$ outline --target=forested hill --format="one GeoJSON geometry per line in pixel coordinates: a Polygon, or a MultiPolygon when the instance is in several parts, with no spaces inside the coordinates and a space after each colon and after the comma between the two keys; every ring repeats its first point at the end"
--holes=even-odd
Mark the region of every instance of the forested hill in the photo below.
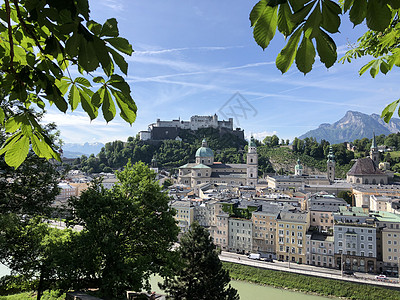
{"type": "MultiPolygon", "coordinates": [[[[78,168],[88,173],[111,172],[124,166],[130,158],[132,162],[142,161],[150,165],[153,156],[157,158],[159,167],[173,171],[180,166],[195,160],[195,152],[201,145],[201,141],[206,137],[209,147],[214,151],[215,161],[226,163],[246,163],[247,142],[234,135],[213,129],[202,129],[195,132],[189,130],[182,135],[182,141],[168,140],[156,143],[141,141],[137,138],[130,137],[127,142],[117,141],[106,144],[97,156],[92,155],[88,157],[84,156],[75,160],[72,168],[78,168]]],[[[297,159],[300,158],[307,174],[316,174],[326,172],[326,156],[329,150],[329,143],[325,141],[319,143],[314,139],[307,138],[303,140],[295,139],[293,143],[293,150],[282,139],[280,146],[278,137],[274,136],[270,139],[266,138],[263,143],[256,141],[259,158],[259,175],[276,172],[282,174],[293,174],[297,159]]],[[[337,177],[344,177],[351,165],[350,161],[354,158],[354,153],[347,150],[343,144],[334,145],[337,163],[337,177]]]]}
{"type": "Polygon", "coordinates": [[[159,166],[163,168],[170,169],[176,168],[189,162],[194,162],[195,158],[195,152],[201,145],[202,140],[206,138],[208,145],[214,152],[216,161],[220,161],[226,163],[244,163],[244,157],[243,152],[248,142],[228,132],[224,132],[211,128],[206,128],[195,131],[185,130],[180,135],[183,141],[168,140],[155,143],[156,142],[141,141],[137,138],[129,137],[127,142],[117,141],[106,143],[97,156],[92,155],[88,157],[85,156],[75,159],[73,167],[89,173],[105,172],[109,172],[122,167],[127,163],[129,159],[133,162],[141,161],[150,164],[153,157],[156,157],[159,166]]]}

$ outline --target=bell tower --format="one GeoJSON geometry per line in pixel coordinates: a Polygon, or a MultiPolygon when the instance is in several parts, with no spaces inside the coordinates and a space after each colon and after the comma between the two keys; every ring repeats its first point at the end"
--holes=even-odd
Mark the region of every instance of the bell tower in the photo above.
{"type": "Polygon", "coordinates": [[[257,182],[258,172],[258,156],[255,142],[253,136],[252,136],[248,143],[247,164],[247,185],[250,186],[256,186],[257,182]]]}
{"type": "Polygon", "coordinates": [[[330,183],[333,183],[335,178],[335,155],[334,155],[332,146],[330,146],[327,162],[327,177],[330,183]]]}
{"type": "Polygon", "coordinates": [[[378,148],[376,142],[375,133],[374,133],[372,141],[372,144],[370,150],[370,157],[374,163],[376,167],[379,165],[379,153],[378,148]]]}

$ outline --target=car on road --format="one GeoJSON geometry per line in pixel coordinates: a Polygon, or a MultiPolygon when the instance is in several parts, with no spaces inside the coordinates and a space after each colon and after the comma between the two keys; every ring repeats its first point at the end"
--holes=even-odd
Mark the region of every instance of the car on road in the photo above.
{"type": "Polygon", "coordinates": [[[266,262],[273,262],[275,261],[271,258],[265,258],[261,259],[264,260],[266,262]]]}
{"type": "Polygon", "coordinates": [[[354,275],[354,272],[350,270],[345,270],[344,269],[343,274],[348,275],[354,275]]]}
{"type": "Polygon", "coordinates": [[[383,281],[388,279],[386,275],[381,274],[376,276],[375,275],[375,279],[379,280],[383,280],[383,281]]]}

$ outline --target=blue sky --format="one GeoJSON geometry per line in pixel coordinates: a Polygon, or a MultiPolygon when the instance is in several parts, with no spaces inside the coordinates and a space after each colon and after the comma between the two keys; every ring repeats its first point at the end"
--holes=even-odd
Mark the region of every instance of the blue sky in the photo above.
{"type": "MultiPolygon", "coordinates": [[[[235,119],[247,136],[252,133],[261,140],[265,135],[277,134],[281,138],[290,140],[323,123],[332,123],[338,120],[350,109],[369,114],[380,113],[386,104],[398,98],[400,93],[399,74],[396,70],[372,79],[367,73],[360,77],[357,72],[366,60],[355,61],[350,64],[337,64],[328,70],[316,59],[313,70],[305,76],[296,69],[294,64],[284,76],[275,66],[275,58],[284,45],[284,39],[278,32],[268,48],[264,51],[254,42],[248,16],[256,1],[224,0],[215,1],[171,0],[98,0],[90,1],[91,18],[101,23],[112,16],[117,19],[121,36],[129,40],[135,51],[131,57],[126,57],[129,64],[127,80],[131,87],[133,97],[138,107],[137,121],[131,126],[118,117],[108,124],[101,118],[92,121],[80,110],[63,114],[49,108],[45,121],[55,121],[58,125],[64,142],[106,142],[118,139],[124,141],[130,136],[134,136],[158,118],[165,120],[180,119],[187,120],[193,115],[210,115],[218,112],[230,98],[238,92],[248,101],[252,110],[242,117],[235,119]]],[[[346,21],[340,28],[341,33],[333,35],[341,57],[349,42],[354,42],[364,29],[361,25],[354,28],[346,21]]]]}

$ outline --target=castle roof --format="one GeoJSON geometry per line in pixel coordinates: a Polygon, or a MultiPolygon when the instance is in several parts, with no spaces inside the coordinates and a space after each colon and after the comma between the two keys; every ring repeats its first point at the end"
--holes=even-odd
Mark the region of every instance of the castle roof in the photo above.
{"type": "Polygon", "coordinates": [[[384,175],[384,173],[376,167],[375,163],[373,162],[371,158],[367,157],[366,158],[362,158],[358,159],[351,169],[349,171],[346,175],[384,175]]]}

